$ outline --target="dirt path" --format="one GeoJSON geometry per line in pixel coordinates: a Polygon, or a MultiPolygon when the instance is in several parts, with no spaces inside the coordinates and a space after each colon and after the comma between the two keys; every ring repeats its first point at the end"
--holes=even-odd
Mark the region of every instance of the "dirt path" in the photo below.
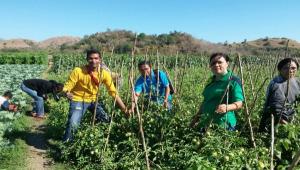
{"type": "Polygon", "coordinates": [[[28,146],[28,150],[27,165],[26,169],[31,170],[40,170],[51,169],[52,162],[51,159],[47,158],[47,153],[46,155],[47,147],[47,141],[45,137],[45,132],[46,128],[44,120],[34,120],[34,122],[29,133],[26,138],[26,142],[28,146]]]}
{"type": "Polygon", "coordinates": [[[47,59],[48,61],[47,60],[48,65],[46,70],[45,70],[41,76],[43,79],[47,79],[47,73],[51,71],[53,64],[53,56],[52,55],[48,55],[47,59]]]}
{"type": "MultiPolygon", "coordinates": [[[[51,166],[53,162],[51,159],[46,157],[47,155],[47,140],[45,136],[46,125],[45,124],[45,120],[37,120],[34,118],[32,118],[34,123],[32,125],[31,130],[27,136],[26,138],[26,142],[28,145],[28,150],[27,165],[26,169],[29,170],[43,170],[52,169],[51,166]]],[[[44,79],[47,79],[47,74],[51,69],[53,65],[52,59],[52,55],[48,55],[48,66],[46,70],[44,72],[41,77],[44,79]]]]}

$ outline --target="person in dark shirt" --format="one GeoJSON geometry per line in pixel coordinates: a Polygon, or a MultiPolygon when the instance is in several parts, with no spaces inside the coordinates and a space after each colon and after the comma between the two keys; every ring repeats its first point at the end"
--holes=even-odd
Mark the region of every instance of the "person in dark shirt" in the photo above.
{"type": "Polygon", "coordinates": [[[47,100],[48,97],[47,94],[52,93],[54,98],[57,99],[59,99],[58,98],[57,94],[62,91],[63,87],[63,84],[59,83],[55,82],[57,81],[52,80],[34,79],[26,79],[28,80],[24,80],[21,85],[21,89],[33,98],[34,100],[35,105],[34,105],[32,113],[32,116],[39,118],[44,118],[44,100],[47,100]]]}
{"type": "Polygon", "coordinates": [[[260,123],[259,128],[259,132],[270,132],[271,122],[271,114],[275,115],[274,116],[274,120],[275,125],[278,124],[286,124],[291,123],[294,118],[297,109],[296,108],[297,101],[299,101],[300,91],[300,79],[296,75],[299,65],[295,59],[291,58],[285,58],[279,62],[277,66],[278,71],[279,75],[274,78],[270,83],[267,90],[266,99],[263,112],[260,123]]]}

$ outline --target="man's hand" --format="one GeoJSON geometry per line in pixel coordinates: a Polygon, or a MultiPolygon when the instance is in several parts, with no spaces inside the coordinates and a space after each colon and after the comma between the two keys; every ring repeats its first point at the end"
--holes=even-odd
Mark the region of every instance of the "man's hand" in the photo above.
{"type": "Polygon", "coordinates": [[[126,108],[121,110],[125,113],[126,118],[129,118],[131,115],[130,110],[129,110],[126,108]]]}
{"type": "Polygon", "coordinates": [[[223,114],[227,112],[228,112],[228,105],[224,104],[221,104],[220,106],[219,104],[215,111],[216,113],[223,114]]]}
{"type": "Polygon", "coordinates": [[[164,108],[168,108],[168,101],[166,100],[163,101],[163,106],[164,108]]]}
{"type": "Polygon", "coordinates": [[[130,108],[128,111],[128,112],[131,116],[132,112],[134,115],[134,108],[130,108]]]}
{"type": "Polygon", "coordinates": [[[73,94],[69,92],[67,92],[66,95],[67,98],[71,100],[73,99],[73,94]]]}
{"type": "Polygon", "coordinates": [[[9,104],[8,111],[17,112],[17,106],[13,104],[9,104]]]}
{"type": "Polygon", "coordinates": [[[279,122],[281,124],[287,124],[289,123],[285,120],[281,118],[279,122]]]}

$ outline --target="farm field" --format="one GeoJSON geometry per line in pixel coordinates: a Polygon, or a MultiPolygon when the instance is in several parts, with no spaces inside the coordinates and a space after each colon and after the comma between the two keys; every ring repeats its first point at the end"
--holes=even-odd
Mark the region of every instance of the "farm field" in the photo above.
{"type": "Polygon", "coordinates": [[[0,156],[3,151],[7,147],[12,147],[11,142],[2,136],[5,134],[5,133],[11,131],[12,125],[14,120],[18,119],[25,112],[23,112],[26,108],[27,107],[28,99],[25,94],[21,91],[20,86],[21,82],[25,79],[36,78],[40,77],[41,74],[46,67],[43,65],[39,65],[35,64],[31,65],[27,64],[3,64],[5,65],[0,65],[0,75],[1,79],[0,90],[1,95],[7,90],[9,90],[13,92],[13,97],[14,95],[12,102],[18,105],[19,111],[19,112],[14,113],[6,111],[0,111],[0,156]]]}
{"type": "MultiPolygon", "coordinates": [[[[144,59],[150,60],[155,68],[166,70],[173,82],[176,91],[173,102],[173,107],[171,111],[166,110],[152,103],[145,105],[140,102],[139,106],[142,117],[143,130],[145,135],[146,151],[143,146],[139,128],[140,124],[137,114],[127,119],[120,110],[115,108],[113,99],[108,96],[107,92],[101,93],[100,100],[112,117],[111,123],[98,123],[93,128],[91,124],[92,114],[87,112],[76,134],[73,142],[61,143],[68,114],[69,105],[67,99],[61,99],[58,103],[51,99],[47,104],[49,111],[46,123],[47,127],[47,136],[50,142],[49,155],[54,161],[66,164],[75,169],[147,169],[145,156],[147,151],[150,169],[270,169],[271,163],[270,135],[257,132],[265,97],[266,88],[271,79],[277,74],[275,63],[279,60],[278,56],[269,55],[257,56],[242,56],[239,61],[237,55],[231,55],[232,62],[229,68],[239,77],[243,76],[246,100],[251,124],[251,129],[248,123],[246,106],[237,113],[238,121],[237,131],[229,132],[214,126],[210,127],[209,132],[204,135],[199,133],[199,128],[191,129],[189,125],[203,98],[201,94],[211,75],[208,65],[208,56],[204,54],[195,56],[186,54],[165,56],[156,55],[134,56],[105,53],[103,59],[110,69],[121,74],[123,80],[118,89],[121,97],[126,104],[130,103],[131,88],[128,80],[131,75],[135,81],[138,75],[137,62],[144,59]]],[[[19,86],[21,81],[28,78],[39,77],[46,68],[46,65],[8,64],[0,65],[1,84],[0,89],[1,94],[8,89],[13,90],[15,95],[13,102],[17,103],[21,109],[19,113],[14,114],[6,112],[0,112],[0,147],[4,148],[9,146],[9,140],[2,138],[3,134],[9,130],[9,123],[14,119],[18,119],[18,115],[25,114],[26,108],[25,95],[20,92],[19,86]]],[[[293,158],[300,149],[300,119],[298,113],[293,123],[285,126],[276,127],[274,155],[273,163],[276,169],[286,169],[291,163],[293,158]]],[[[53,67],[46,77],[64,83],[71,70],[75,67],[85,63],[84,55],[72,54],[53,54],[53,67]]],[[[101,91],[105,91],[102,86],[101,91]]]]}

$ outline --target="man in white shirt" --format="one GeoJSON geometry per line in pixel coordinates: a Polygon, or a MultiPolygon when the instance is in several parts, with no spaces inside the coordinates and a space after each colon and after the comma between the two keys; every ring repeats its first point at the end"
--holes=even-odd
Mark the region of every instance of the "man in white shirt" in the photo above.
{"type": "Polygon", "coordinates": [[[0,96],[0,111],[3,110],[11,111],[16,112],[17,110],[17,106],[13,104],[10,104],[9,101],[12,97],[12,93],[10,91],[6,91],[3,95],[4,96],[0,96]]]}

